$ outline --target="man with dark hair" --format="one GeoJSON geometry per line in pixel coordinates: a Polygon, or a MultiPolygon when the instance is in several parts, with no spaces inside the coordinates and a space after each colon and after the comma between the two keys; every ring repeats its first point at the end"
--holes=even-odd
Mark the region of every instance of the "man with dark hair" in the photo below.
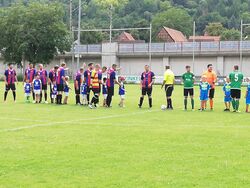
{"type": "Polygon", "coordinates": [[[184,85],[184,110],[187,110],[187,104],[188,96],[190,96],[191,100],[192,111],[193,109],[194,111],[194,98],[193,100],[194,92],[194,85],[195,77],[193,73],[191,72],[191,68],[188,64],[186,67],[186,74],[185,72],[182,76],[182,78],[184,85]]]}
{"type": "Polygon", "coordinates": [[[74,81],[75,95],[76,101],[76,105],[81,105],[80,99],[81,87],[82,81],[82,77],[84,72],[84,68],[82,66],[79,71],[77,71],[76,75],[75,73],[74,81]]]}
{"type": "Polygon", "coordinates": [[[108,93],[107,100],[107,107],[111,107],[112,98],[114,94],[114,85],[117,84],[120,86],[120,83],[117,81],[116,76],[116,72],[115,72],[117,69],[117,65],[115,64],[113,64],[111,68],[108,70],[107,75],[107,89],[108,93]]]}
{"type": "Polygon", "coordinates": [[[40,104],[42,101],[42,95],[44,92],[44,100],[46,101],[43,101],[47,104],[48,103],[47,100],[47,87],[48,81],[47,79],[48,75],[47,70],[44,69],[42,64],[40,64],[38,65],[39,69],[37,72],[40,77],[40,79],[42,83],[42,87],[40,97],[40,104]]]}
{"type": "Polygon", "coordinates": [[[84,81],[82,82],[86,83],[87,87],[87,102],[89,105],[90,99],[91,84],[91,73],[93,69],[93,63],[89,63],[88,65],[88,69],[84,72],[84,81]]]}
{"type": "Polygon", "coordinates": [[[4,98],[4,102],[6,102],[7,96],[10,89],[11,89],[13,94],[14,102],[16,102],[16,89],[15,82],[18,82],[16,72],[14,68],[13,69],[13,65],[11,62],[8,66],[8,68],[5,72],[4,76],[5,88],[4,98]]]}
{"type": "Polygon", "coordinates": [[[57,80],[56,78],[57,87],[58,95],[57,93],[56,103],[58,104],[62,104],[62,94],[64,90],[65,77],[65,73],[66,63],[62,63],[57,72],[57,80]]]}
{"type": "MultiPolygon", "coordinates": [[[[33,64],[31,63],[29,63],[29,67],[25,70],[25,72],[23,81],[25,84],[26,80],[29,80],[29,83],[32,85],[36,72],[36,71],[33,64]]],[[[35,95],[33,89],[31,89],[33,100],[34,102],[35,100],[35,95]]]]}
{"type": "Polygon", "coordinates": [[[53,90],[53,83],[56,81],[57,71],[59,68],[59,66],[57,65],[55,65],[54,68],[51,69],[49,73],[48,82],[48,83],[50,87],[50,93],[51,103],[54,103],[54,99],[52,98],[53,90]]]}
{"type": "Polygon", "coordinates": [[[239,103],[241,96],[241,87],[243,80],[244,77],[242,73],[240,72],[239,71],[239,67],[240,66],[236,65],[235,64],[234,69],[232,73],[230,73],[229,78],[231,82],[231,96],[233,100],[232,101],[232,105],[235,113],[236,112],[240,112],[239,109],[239,103]]]}
{"type": "Polygon", "coordinates": [[[107,67],[105,66],[103,66],[102,69],[102,73],[105,73],[107,71],[107,67]]]}
{"type": "Polygon", "coordinates": [[[209,83],[211,87],[211,89],[209,91],[210,107],[211,110],[213,110],[214,106],[214,102],[213,100],[215,92],[215,84],[217,80],[217,76],[215,72],[213,70],[213,66],[212,64],[208,64],[207,67],[207,71],[204,72],[202,76],[206,76],[208,84],[209,83]]]}
{"type": "Polygon", "coordinates": [[[170,68],[170,66],[165,66],[166,70],[164,74],[164,78],[161,88],[163,88],[165,86],[166,97],[167,101],[167,109],[169,110],[173,110],[172,100],[171,98],[173,90],[174,90],[174,86],[175,76],[174,74],[170,68]]]}
{"type": "Polygon", "coordinates": [[[152,108],[152,87],[155,81],[155,75],[151,70],[150,72],[150,68],[149,65],[145,65],[144,69],[146,70],[141,74],[141,81],[140,85],[141,85],[142,94],[140,98],[140,101],[138,106],[140,107],[138,108],[141,108],[143,103],[144,97],[147,93],[149,102],[149,108],[152,108]]]}

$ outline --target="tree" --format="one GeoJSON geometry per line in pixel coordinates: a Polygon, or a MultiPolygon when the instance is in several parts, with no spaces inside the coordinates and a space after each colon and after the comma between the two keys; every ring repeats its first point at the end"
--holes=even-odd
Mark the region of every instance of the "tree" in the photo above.
{"type": "Polygon", "coordinates": [[[107,8],[109,8],[111,6],[116,7],[120,5],[123,5],[127,3],[127,0],[95,0],[96,3],[102,7],[107,8]]]}
{"type": "Polygon", "coordinates": [[[204,16],[200,16],[196,22],[197,29],[199,34],[203,34],[203,33],[205,30],[206,26],[210,23],[222,23],[223,25],[227,22],[225,18],[220,16],[218,13],[210,13],[204,16]]]}
{"type": "Polygon", "coordinates": [[[239,31],[235,29],[228,29],[224,30],[221,34],[221,40],[225,40],[230,41],[240,40],[240,35],[241,37],[240,31],[239,31]]]}
{"type": "MultiPolygon", "coordinates": [[[[83,44],[96,44],[101,43],[104,39],[105,41],[105,33],[101,32],[97,31],[99,32],[81,32],[81,36],[80,40],[81,39],[80,43],[83,44]]],[[[91,25],[84,23],[83,22],[81,26],[85,29],[97,29],[91,25]]],[[[106,41],[108,38],[109,37],[106,37],[106,41]]]]}
{"type": "Polygon", "coordinates": [[[171,8],[166,11],[156,14],[153,18],[153,22],[152,20],[153,26],[153,30],[154,36],[156,36],[158,31],[164,26],[165,26],[182,31],[185,35],[189,36],[192,32],[192,19],[185,10],[177,8],[171,8]]]}
{"type": "Polygon", "coordinates": [[[209,25],[207,25],[205,31],[208,35],[213,36],[220,36],[225,29],[221,23],[209,23],[209,25]]]}
{"type": "Polygon", "coordinates": [[[11,7],[0,12],[0,38],[5,40],[1,40],[0,46],[1,52],[6,62],[12,62],[20,65],[22,61],[25,62],[26,60],[35,64],[40,63],[48,64],[58,53],[62,53],[70,50],[71,42],[70,36],[66,26],[63,22],[63,18],[64,12],[61,4],[55,3],[46,4],[40,3],[32,3],[26,6],[21,4],[17,4],[11,7]]]}

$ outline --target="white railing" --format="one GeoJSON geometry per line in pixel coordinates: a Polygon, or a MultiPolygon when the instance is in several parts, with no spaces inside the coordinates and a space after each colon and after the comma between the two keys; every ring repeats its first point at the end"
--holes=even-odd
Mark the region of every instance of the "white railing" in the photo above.
{"type": "MultiPolygon", "coordinates": [[[[189,53],[193,51],[198,52],[229,52],[227,51],[234,52],[239,52],[241,44],[240,41],[223,41],[219,42],[192,42],[170,43],[152,43],[151,46],[151,52],[154,53],[189,53]]],[[[150,47],[148,43],[142,44],[132,43],[134,44],[119,44],[118,51],[120,53],[149,53],[150,51],[150,47]]],[[[242,44],[242,51],[249,51],[250,49],[250,41],[243,41],[242,44]]]]}
{"type": "MultiPolygon", "coordinates": [[[[241,42],[239,41],[221,41],[219,42],[191,42],[169,43],[152,43],[150,49],[150,44],[148,43],[122,43],[118,44],[118,52],[119,54],[128,53],[126,54],[132,53],[130,54],[137,53],[149,53],[151,49],[152,54],[153,53],[189,53],[193,51],[198,52],[239,52],[241,48],[241,42]]],[[[93,54],[101,54],[102,52],[102,44],[92,44],[88,45],[76,45],[74,48],[74,53],[93,54]]],[[[248,51],[250,51],[250,41],[243,41],[242,44],[242,50],[243,52],[248,51]]]]}

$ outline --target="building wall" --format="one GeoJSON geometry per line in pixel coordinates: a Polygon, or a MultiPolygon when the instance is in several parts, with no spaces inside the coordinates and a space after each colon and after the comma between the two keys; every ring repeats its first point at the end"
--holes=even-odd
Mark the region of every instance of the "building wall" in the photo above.
{"type": "MultiPolygon", "coordinates": [[[[119,64],[122,68],[120,73],[124,75],[136,75],[140,74],[144,69],[144,65],[150,64],[152,71],[154,71],[156,75],[163,75],[165,65],[170,65],[172,69],[176,76],[181,76],[185,70],[185,66],[189,64],[193,68],[193,60],[191,56],[189,57],[171,57],[153,58],[151,64],[149,63],[149,59],[147,58],[136,57],[132,58],[123,57],[119,59],[119,64]]],[[[207,64],[213,64],[214,69],[218,76],[227,76],[233,69],[233,65],[239,65],[239,57],[234,57],[209,56],[207,57],[195,57],[194,67],[193,72],[194,70],[195,75],[200,76],[207,68],[207,64]]],[[[250,76],[250,57],[243,57],[243,72],[245,76],[250,76]]]]}
{"type": "MultiPolygon", "coordinates": [[[[110,66],[115,63],[122,68],[121,69],[120,73],[124,75],[140,75],[143,70],[145,65],[148,64],[150,65],[152,70],[158,75],[163,75],[165,66],[170,65],[177,76],[180,76],[185,70],[185,66],[189,65],[193,68],[195,75],[201,75],[203,71],[205,71],[208,64],[213,64],[215,70],[219,76],[227,76],[232,70],[234,65],[239,64],[239,53],[223,52],[211,52],[209,53],[203,52],[195,55],[194,67],[193,64],[192,53],[185,53],[180,52],[172,53],[153,53],[151,63],[149,60],[149,54],[145,52],[137,53],[129,52],[126,54],[118,54],[118,48],[117,43],[112,43],[111,46],[108,42],[104,44],[102,44],[102,52],[96,53],[82,54],[80,61],[80,67],[85,63],[98,63],[102,66],[112,67],[110,66]]],[[[55,64],[59,65],[63,62],[66,62],[69,69],[69,74],[74,74],[77,70],[76,63],[77,59],[75,58],[72,64],[72,58],[70,54],[67,55],[55,57],[53,61],[48,65],[44,67],[49,71],[55,64]]],[[[250,76],[250,52],[245,52],[243,59],[243,72],[245,76],[250,76]]],[[[2,76],[7,66],[3,64],[3,60],[0,56],[0,76],[2,76]]],[[[18,69],[18,73],[22,73],[22,69],[18,69]]]]}
{"type": "Polygon", "coordinates": [[[120,74],[125,75],[140,75],[144,70],[144,66],[146,65],[150,65],[153,72],[155,72],[155,74],[161,75],[163,72],[164,67],[163,66],[163,58],[153,58],[151,62],[152,63],[150,63],[148,58],[120,58],[119,61],[119,65],[121,68],[120,74]]]}

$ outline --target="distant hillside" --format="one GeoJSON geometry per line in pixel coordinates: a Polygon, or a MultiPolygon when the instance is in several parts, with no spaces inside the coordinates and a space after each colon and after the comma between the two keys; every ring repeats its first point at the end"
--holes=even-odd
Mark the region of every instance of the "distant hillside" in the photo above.
{"type": "MultiPolygon", "coordinates": [[[[239,30],[240,26],[240,21],[242,18],[245,22],[250,23],[250,0],[130,0],[126,3],[120,3],[113,11],[113,27],[117,28],[128,27],[141,27],[148,26],[151,21],[153,24],[153,30],[154,36],[163,25],[176,29],[181,30],[184,34],[188,36],[192,34],[192,22],[196,20],[197,28],[196,32],[199,34],[204,34],[205,27],[209,23],[216,22],[220,22],[225,28],[229,29],[233,28],[239,30]]],[[[89,0],[83,5],[82,28],[109,28],[109,19],[108,12],[110,11],[97,4],[97,0],[89,0]]],[[[106,39],[108,37],[106,33],[84,33],[82,36],[82,43],[96,43],[106,39]]],[[[132,34],[136,37],[135,38],[148,41],[148,32],[144,31],[134,31],[132,34]]],[[[68,7],[69,1],[61,0],[65,5],[65,9],[66,13],[65,18],[65,22],[68,22],[69,14],[68,7]]],[[[0,0],[0,5],[3,7],[9,6],[14,1],[6,0],[0,0]]],[[[74,25],[77,26],[77,10],[76,10],[73,17],[74,25]]],[[[76,9],[79,1],[73,0],[73,7],[76,9]]],[[[114,34],[118,35],[119,33],[114,34]]]]}

